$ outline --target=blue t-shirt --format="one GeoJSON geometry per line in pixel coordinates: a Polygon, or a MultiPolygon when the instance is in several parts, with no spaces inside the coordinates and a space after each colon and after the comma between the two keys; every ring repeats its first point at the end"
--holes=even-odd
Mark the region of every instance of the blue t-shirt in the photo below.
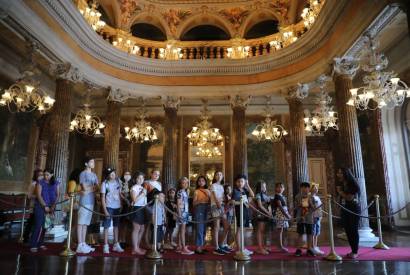
{"type": "MultiPolygon", "coordinates": [[[[89,188],[94,185],[98,185],[98,179],[95,173],[88,171],[85,170],[80,173],[79,180],[80,184],[89,188]]],[[[80,203],[83,204],[93,205],[95,200],[95,196],[94,192],[87,192],[87,193],[80,196],[80,203]]]]}

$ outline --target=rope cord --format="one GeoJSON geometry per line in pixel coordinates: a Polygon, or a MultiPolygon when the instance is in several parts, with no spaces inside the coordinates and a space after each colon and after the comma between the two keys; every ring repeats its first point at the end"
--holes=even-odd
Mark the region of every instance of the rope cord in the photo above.
{"type": "Polygon", "coordinates": [[[271,216],[269,216],[265,213],[264,213],[251,204],[249,204],[250,207],[260,214],[271,220],[278,221],[289,221],[296,220],[296,218],[286,219],[277,219],[271,216]]]}
{"type": "Polygon", "coordinates": [[[152,200],[149,202],[144,206],[138,209],[127,213],[115,215],[110,215],[108,216],[104,213],[100,213],[102,212],[95,211],[86,207],[80,203],[79,205],[85,209],[97,215],[107,217],[122,217],[137,213],[138,212],[144,209],[151,204],[153,204],[154,200],[152,200]]]}
{"type": "Polygon", "coordinates": [[[348,209],[334,200],[333,203],[334,203],[345,211],[349,213],[357,216],[362,218],[373,219],[379,219],[392,217],[398,213],[406,208],[407,208],[408,205],[410,205],[410,202],[405,205],[401,208],[394,212],[388,215],[380,216],[381,217],[373,216],[364,216],[354,212],[348,209]]]}

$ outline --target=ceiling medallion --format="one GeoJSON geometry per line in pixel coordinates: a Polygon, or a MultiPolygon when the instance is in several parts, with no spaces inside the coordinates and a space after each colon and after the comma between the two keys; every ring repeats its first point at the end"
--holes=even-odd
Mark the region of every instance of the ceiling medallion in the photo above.
{"type": "Polygon", "coordinates": [[[277,124],[276,120],[272,120],[273,112],[273,108],[270,106],[271,98],[267,96],[267,101],[265,109],[265,120],[258,124],[252,132],[252,135],[256,137],[258,141],[264,141],[277,142],[281,141],[282,137],[288,135],[288,133],[282,125],[277,124]]]}
{"type": "Polygon", "coordinates": [[[388,59],[383,54],[376,52],[377,44],[374,40],[374,38],[368,35],[367,47],[363,50],[362,59],[363,61],[362,68],[365,72],[369,72],[363,78],[364,86],[357,88],[350,89],[351,96],[347,103],[348,105],[353,106],[360,110],[372,110],[384,108],[393,109],[394,107],[402,105],[406,97],[410,97],[410,90],[405,82],[404,82],[398,78],[396,73],[384,71],[388,64],[388,59]],[[372,100],[375,104],[373,105],[369,104],[372,100]]]}

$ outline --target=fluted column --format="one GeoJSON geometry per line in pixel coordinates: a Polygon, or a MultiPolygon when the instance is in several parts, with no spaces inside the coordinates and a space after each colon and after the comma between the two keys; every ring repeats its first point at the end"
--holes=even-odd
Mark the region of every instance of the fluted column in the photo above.
{"type": "Polygon", "coordinates": [[[170,188],[174,188],[177,180],[177,163],[178,143],[177,134],[178,124],[177,113],[180,100],[177,98],[168,97],[164,102],[163,106],[165,113],[164,130],[163,161],[162,182],[165,192],[170,188]]]}
{"type": "MultiPolygon", "coordinates": [[[[56,64],[51,66],[50,72],[56,76],[55,103],[49,115],[48,126],[48,139],[47,152],[46,167],[54,170],[54,176],[60,183],[60,200],[64,197],[68,173],[68,166],[69,150],[68,146],[69,142],[69,128],[71,116],[71,108],[73,89],[72,82],[78,81],[80,77],[77,69],[72,67],[69,63],[65,63],[63,64],[56,64]]],[[[59,221],[62,216],[58,211],[57,214],[57,220],[59,221]]]]}
{"type": "MultiPolygon", "coordinates": [[[[359,66],[357,61],[349,58],[336,58],[334,66],[334,79],[336,98],[336,103],[338,112],[339,130],[339,145],[342,150],[340,150],[342,162],[344,166],[350,168],[360,187],[361,194],[360,199],[361,208],[363,209],[367,208],[367,200],[365,179],[361,146],[356,109],[355,107],[346,104],[350,97],[350,89],[353,88],[352,80],[359,66]]],[[[372,233],[371,232],[368,219],[360,218],[360,227],[361,235],[366,235],[366,232],[372,233]]],[[[368,209],[361,211],[361,215],[368,216],[368,209]]]]}
{"type": "MultiPolygon", "coordinates": [[[[387,216],[393,212],[392,207],[392,203],[390,189],[390,184],[387,167],[386,156],[383,134],[381,111],[379,108],[371,112],[372,118],[371,129],[372,135],[374,139],[375,153],[377,164],[376,162],[377,167],[376,171],[378,172],[378,180],[380,184],[380,189],[382,189],[385,194],[386,204],[386,212],[387,216]]],[[[387,219],[387,225],[391,227],[394,223],[394,219],[392,217],[387,219]]]]}
{"type": "Polygon", "coordinates": [[[302,101],[307,95],[308,86],[299,84],[299,85],[290,88],[286,99],[289,105],[290,125],[289,134],[290,132],[290,147],[291,151],[292,165],[293,195],[299,194],[299,186],[301,182],[309,181],[308,161],[307,152],[306,137],[304,127],[304,113],[302,101]]]}
{"type": "MultiPolygon", "coordinates": [[[[107,103],[107,108],[105,118],[104,141],[104,150],[103,165],[104,169],[108,167],[118,169],[119,157],[120,126],[121,110],[124,101],[118,100],[113,96],[109,96],[107,103]]],[[[111,94],[114,92],[111,90],[111,94]]]]}
{"type": "Polygon", "coordinates": [[[231,106],[233,111],[232,122],[232,141],[233,147],[233,178],[240,174],[248,175],[247,150],[247,142],[245,114],[247,106],[250,100],[250,97],[243,97],[237,96],[231,99],[231,106]]]}

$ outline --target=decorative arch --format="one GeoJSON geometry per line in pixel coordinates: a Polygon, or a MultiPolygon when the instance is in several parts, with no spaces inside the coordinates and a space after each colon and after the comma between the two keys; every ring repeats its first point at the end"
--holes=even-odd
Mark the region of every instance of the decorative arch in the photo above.
{"type": "Polygon", "coordinates": [[[142,12],[137,14],[129,21],[128,25],[124,26],[126,30],[131,30],[131,27],[136,24],[141,23],[150,24],[158,28],[159,29],[166,35],[167,39],[170,39],[171,35],[170,30],[168,27],[167,23],[159,12],[142,12]]]}
{"type": "Polygon", "coordinates": [[[191,29],[198,26],[203,25],[211,25],[219,28],[226,32],[231,38],[235,36],[235,32],[228,21],[221,17],[217,15],[209,13],[205,13],[207,14],[201,14],[193,15],[183,22],[178,26],[176,35],[177,39],[179,39],[187,32],[191,29]]]}
{"type": "Polygon", "coordinates": [[[279,26],[285,25],[285,18],[271,9],[260,9],[254,11],[247,17],[245,21],[241,26],[238,32],[240,36],[240,37],[244,37],[251,27],[263,21],[270,20],[275,20],[279,22],[279,26]]]}

